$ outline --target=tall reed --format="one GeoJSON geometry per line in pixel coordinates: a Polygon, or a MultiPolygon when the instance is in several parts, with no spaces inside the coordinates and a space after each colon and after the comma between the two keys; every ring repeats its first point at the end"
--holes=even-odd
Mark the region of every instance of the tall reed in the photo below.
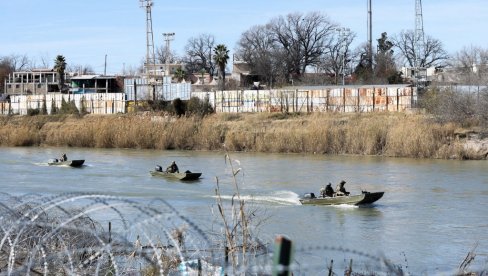
{"type": "Polygon", "coordinates": [[[466,150],[456,138],[456,132],[460,125],[452,123],[442,124],[431,121],[428,116],[415,114],[389,113],[356,114],[318,113],[307,115],[272,113],[258,113],[256,114],[216,114],[204,117],[184,117],[178,118],[153,114],[99,116],[91,115],[80,118],[75,116],[28,116],[0,117],[0,146],[61,146],[111,148],[172,149],[195,150],[222,150],[224,144],[229,151],[245,151],[291,153],[346,154],[367,155],[381,155],[397,157],[430,158],[457,158],[464,159],[475,158],[476,153],[466,150]]]}

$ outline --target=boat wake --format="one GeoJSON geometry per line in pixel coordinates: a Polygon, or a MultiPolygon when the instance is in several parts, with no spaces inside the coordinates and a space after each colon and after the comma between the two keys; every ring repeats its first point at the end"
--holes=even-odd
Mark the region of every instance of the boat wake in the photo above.
{"type": "Polygon", "coordinates": [[[346,204],[339,204],[337,205],[329,205],[328,207],[330,206],[331,207],[345,209],[356,209],[360,207],[356,205],[346,204]]]}
{"type": "MultiPolygon", "coordinates": [[[[299,195],[291,191],[277,191],[270,194],[250,195],[241,195],[241,199],[248,201],[254,202],[267,203],[282,205],[300,205],[299,199],[299,195]]],[[[221,195],[221,198],[225,200],[232,200],[232,195],[221,195]]],[[[217,196],[212,196],[215,197],[217,196]]]]}

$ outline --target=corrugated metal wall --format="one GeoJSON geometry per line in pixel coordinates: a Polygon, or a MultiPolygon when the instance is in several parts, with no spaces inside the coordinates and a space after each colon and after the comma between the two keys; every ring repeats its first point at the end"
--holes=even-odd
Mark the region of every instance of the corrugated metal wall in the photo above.
{"type": "MultiPolygon", "coordinates": [[[[162,99],[170,101],[179,98],[182,100],[189,100],[191,96],[191,83],[171,83],[170,78],[162,84],[158,84],[154,86],[154,90],[156,99],[162,99]]],[[[149,85],[147,79],[141,78],[135,78],[133,79],[124,79],[124,90],[127,96],[127,100],[131,101],[135,100],[135,92],[134,83],[136,84],[137,96],[137,100],[153,100],[153,87],[149,85]]]]}
{"type": "MultiPolygon", "coordinates": [[[[166,88],[159,86],[160,89],[166,89],[165,96],[167,100],[178,98],[188,100],[192,95],[203,100],[207,98],[217,112],[361,112],[388,111],[404,111],[415,106],[417,99],[416,89],[407,85],[359,86],[332,87],[267,90],[249,90],[202,92],[190,92],[185,89],[181,91],[176,86],[168,84],[166,88]]],[[[122,93],[69,94],[49,93],[45,95],[25,95],[11,96],[11,106],[7,103],[0,103],[0,114],[6,115],[11,114],[27,115],[27,109],[41,109],[45,100],[48,113],[51,112],[52,102],[60,109],[63,97],[66,102],[74,100],[77,107],[80,111],[83,103],[87,112],[94,114],[126,113],[126,94],[122,93]]],[[[141,81],[141,86],[137,86],[137,99],[142,100],[153,99],[145,90],[147,98],[143,98],[143,88],[147,88],[141,78],[135,81],[141,81]]],[[[130,90],[130,85],[126,83],[127,100],[133,99],[134,95],[130,90]]],[[[130,80],[133,89],[135,79],[130,80]]]]}
{"type": "Polygon", "coordinates": [[[11,103],[0,103],[0,114],[4,115],[13,114],[26,115],[29,109],[42,109],[44,102],[46,103],[46,108],[48,113],[51,113],[53,103],[59,110],[61,107],[62,101],[69,102],[73,101],[78,109],[81,110],[83,105],[88,113],[95,114],[106,114],[125,113],[125,93],[107,93],[85,94],[69,94],[49,93],[45,95],[23,95],[11,96],[11,103]]]}
{"type": "Polygon", "coordinates": [[[403,111],[413,107],[417,100],[416,89],[412,87],[404,85],[398,86],[385,86],[371,86],[331,87],[303,89],[257,90],[222,91],[210,92],[193,92],[191,95],[203,99],[208,98],[210,102],[214,107],[217,112],[332,112],[362,112],[385,111],[403,111]]]}

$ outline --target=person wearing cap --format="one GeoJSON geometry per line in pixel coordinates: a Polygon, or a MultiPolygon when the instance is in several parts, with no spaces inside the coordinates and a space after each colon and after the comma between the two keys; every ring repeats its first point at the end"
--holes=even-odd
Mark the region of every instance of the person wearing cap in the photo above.
{"type": "Polygon", "coordinates": [[[346,182],[343,179],[336,187],[336,196],[348,196],[350,193],[346,191],[345,187],[344,186],[346,182]]]}
{"type": "Polygon", "coordinates": [[[173,161],[170,166],[167,167],[166,172],[173,173],[179,173],[179,169],[175,162],[176,161],[173,161]]]}

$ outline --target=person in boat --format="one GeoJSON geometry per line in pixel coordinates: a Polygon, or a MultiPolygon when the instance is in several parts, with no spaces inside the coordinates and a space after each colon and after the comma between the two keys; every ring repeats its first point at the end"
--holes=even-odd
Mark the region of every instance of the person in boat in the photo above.
{"type": "Polygon", "coordinates": [[[68,160],[66,153],[63,153],[59,160],[59,162],[63,162],[68,160]]]}
{"type": "Polygon", "coordinates": [[[333,197],[334,193],[334,191],[332,187],[330,186],[333,184],[329,183],[324,187],[320,189],[320,196],[323,197],[333,197]]]}
{"type": "Polygon", "coordinates": [[[156,165],[155,170],[155,171],[160,172],[162,172],[162,167],[160,165],[156,165]]]}
{"type": "Polygon", "coordinates": [[[348,196],[350,193],[346,191],[345,187],[344,186],[346,182],[343,179],[336,187],[336,196],[348,196]]]}
{"type": "Polygon", "coordinates": [[[329,183],[328,184],[326,187],[325,192],[326,196],[333,197],[334,193],[334,191],[331,185],[333,184],[329,183]]]}
{"type": "Polygon", "coordinates": [[[167,167],[166,172],[171,173],[179,173],[179,169],[175,162],[176,161],[173,161],[170,166],[167,167]]]}

